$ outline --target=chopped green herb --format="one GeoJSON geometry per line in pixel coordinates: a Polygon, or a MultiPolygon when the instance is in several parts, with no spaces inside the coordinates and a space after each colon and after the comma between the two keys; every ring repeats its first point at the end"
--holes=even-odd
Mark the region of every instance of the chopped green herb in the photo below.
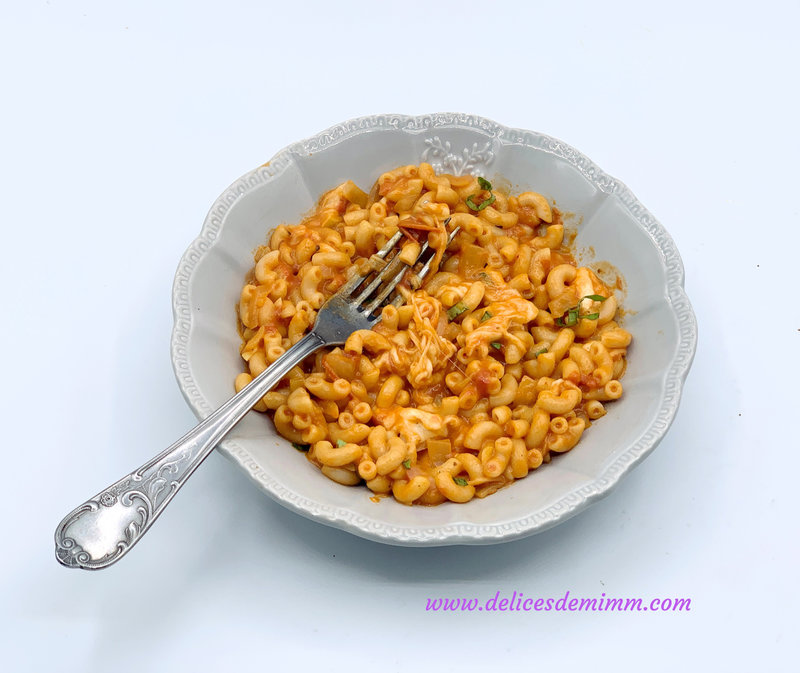
{"type": "Polygon", "coordinates": [[[346,445],[348,443],[341,439],[338,439],[337,441],[337,445],[338,447],[342,447],[346,445]]]}
{"type": "Polygon", "coordinates": [[[453,320],[460,315],[468,310],[468,307],[464,303],[459,301],[447,311],[447,315],[449,320],[453,320]]]}
{"type": "Polygon", "coordinates": [[[486,311],[482,316],[480,320],[480,322],[483,322],[491,318],[492,316],[492,314],[488,311],[486,311]]]}
{"type": "Polygon", "coordinates": [[[491,276],[487,273],[482,271],[479,275],[479,278],[481,278],[485,284],[493,285],[493,282],[491,276]]]}
{"type": "Polygon", "coordinates": [[[478,177],[478,183],[482,190],[492,191],[492,187],[491,183],[482,177],[478,177]]]}
{"type": "Polygon", "coordinates": [[[410,469],[411,467],[411,459],[406,459],[408,460],[403,461],[402,465],[407,469],[410,469]]]}
{"type": "Polygon", "coordinates": [[[563,326],[571,327],[577,324],[578,320],[578,312],[574,309],[570,309],[565,316],[561,317],[555,320],[556,325],[563,326]]]}
{"type": "Polygon", "coordinates": [[[490,346],[491,345],[494,348],[499,350],[502,348],[502,344],[499,342],[491,342],[490,346]]]}
{"type": "Polygon", "coordinates": [[[310,446],[311,445],[307,444],[292,443],[292,445],[295,449],[299,451],[306,452],[309,450],[310,446]]]}
{"type": "Polygon", "coordinates": [[[604,301],[608,298],[600,295],[588,295],[581,298],[576,306],[568,309],[566,317],[559,318],[555,321],[557,325],[570,327],[576,325],[579,319],[598,320],[600,313],[580,314],[580,303],[586,299],[600,302],[604,301]]]}
{"type": "Polygon", "coordinates": [[[468,196],[465,200],[466,205],[473,211],[480,211],[484,209],[490,205],[495,202],[496,198],[494,194],[490,194],[489,198],[484,200],[479,204],[474,203],[474,197],[479,196],[476,194],[468,196]]]}
{"type": "Polygon", "coordinates": [[[547,347],[545,347],[541,349],[533,354],[533,357],[537,357],[542,354],[546,353],[548,351],[547,347]]]}
{"type": "Polygon", "coordinates": [[[462,477],[455,477],[454,480],[455,483],[460,486],[466,486],[468,485],[468,481],[462,477]]]}

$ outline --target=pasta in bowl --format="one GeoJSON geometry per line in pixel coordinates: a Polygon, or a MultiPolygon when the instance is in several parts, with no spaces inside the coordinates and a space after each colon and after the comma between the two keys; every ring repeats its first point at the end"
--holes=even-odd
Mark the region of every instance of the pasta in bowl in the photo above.
{"type": "MultiPolygon", "coordinates": [[[[433,176],[448,175],[465,180],[451,185],[460,196],[461,207],[444,199],[433,202],[447,204],[452,216],[472,215],[483,222],[481,211],[472,211],[465,197],[475,194],[471,205],[482,206],[490,191],[497,202],[485,206],[503,214],[503,200],[526,193],[540,194],[551,207],[552,223],[541,221],[536,227],[536,237],[548,236],[548,226],[565,224],[564,239],[570,246],[548,247],[551,257],[548,274],[564,263],[576,270],[576,280],[562,279],[566,287],[574,286],[577,299],[560,314],[563,325],[536,325],[538,311],[553,316],[553,310],[528,290],[514,285],[514,274],[504,274],[502,266],[525,265],[526,247],[533,258],[541,248],[515,235],[514,226],[492,225],[516,241],[517,251],[510,261],[513,248],[494,245],[501,265],[484,271],[498,286],[487,288],[475,308],[470,308],[474,295],[467,295],[480,276],[466,270],[469,245],[485,248],[477,238],[468,241],[469,228],[451,248],[443,250],[436,276],[450,279],[439,287],[415,288],[409,278],[407,292],[425,290],[430,298],[420,300],[429,312],[434,300],[440,304],[439,317],[427,316],[439,337],[455,335],[453,357],[466,381],[473,372],[458,359],[458,351],[467,347],[465,321],[478,321],[478,327],[493,325],[495,314],[487,306],[498,301],[491,293],[510,286],[537,309],[537,316],[525,324],[534,343],[560,347],[553,338],[567,328],[576,333],[564,356],[553,363],[553,374],[533,376],[523,368],[549,366],[547,353],[531,352],[518,320],[509,321],[508,336],[489,337],[487,353],[484,356],[485,339],[475,340],[481,347],[470,351],[469,358],[479,361],[488,358],[487,367],[471,364],[487,372],[474,379],[483,387],[492,384],[488,396],[510,394],[509,375],[522,368],[516,395],[526,394],[529,380],[561,380],[562,390],[535,390],[536,400],[543,391],[558,397],[573,385],[581,390],[581,401],[570,412],[549,412],[551,419],[563,415],[568,427],[579,418],[586,424],[575,449],[559,453],[549,449],[554,459],[543,467],[527,469],[536,473],[507,488],[499,487],[511,482],[494,478],[479,484],[466,470],[451,474],[454,485],[472,481],[477,494],[487,494],[497,486],[492,496],[452,505],[448,502],[435,507],[415,506],[424,503],[421,496],[407,506],[391,497],[379,497],[366,486],[347,488],[321,475],[315,444],[327,441],[331,446],[321,445],[323,455],[329,461],[340,440],[361,450],[360,459],[353,448],[351,463],[330,467],[359,477],[359,483],[367,484],[358,472],[369,439],[352,441],[348,435],[331,436],[331,425],[343,429],[338,416],[334,421],[330,402],[312,392],[339,395],[348,384],[357,394],[364,383],[361,370],[350,378],[347,363],[359,348],[370,362],[380,362],[379,344],[364,341],[340,347],[340,354],[325,362],[330,367],[346,367],[335,376],[312,371],[315,361],[302,371],[308,396],[322,410],[327,437],[305,442],[301,433],[296,444],[309,447],[311,462],[292,448],[261,413],[250,413],[218,447],[268,495],[291,511],[363,537],[396,545],[492,544],[536,533],[568,519],[611,491],[661,441],[677,411],[682,386],[696,347],[696,322],[683,288],[683,270],[677,249],[664,229],[622,183],[604,173],[577,150],[546,135],[509,128],[483,118],[451,113],[414,117],[382,115],[348,121],[292,145],[237,181],[212,206],[199,237],[191,244],[178,267],[173,292],[174,321],[172,359],[180,389],[199,418],[207,416],[230,396],[232,382],[244,371],[250,374],[250,361],[245,366],[240,352],[246,328],[257,332],[261,325],[237,329],[244,279],[251,270],[255,280],[254,253],[260,263],[281,225],[290,230],[315,210],[320,202],[318,197],[349,181],[367,189],[379,176],[392,173],[397,167],[430,165],[433,176]],[[592,400],[586,381],[576,377],[571,365],[560,364],[564,360],[574,361],[582,376],[593,376],[604,364],[592,359],[592,375],[573,349],[597,342],[612,356],[611,381],[623,380],[625,394],[617,401],[592,400]],[[612,298],[624,300],[625,320],[621,328],[636,336],[630,361],[615,357],[627,336],[618,333],[616,342],[602,335],[613,330],[614,317],[605,322],[612,298]],[[602,404],[606,417],[590,418],[591,401],[602,404]],[[593,334],[580,334],[584,320],[594,323],[593,334]],[[626,281],[624,292],[616,285],[616,269],[626,281]],[[492,189],[484,190],[478,179],[490,180],[492,189]],[[603,312],[602,320],[587,317],[603,312]],[[587,276],[592,289],[584,291],[587,276]],[[519,362],[508,362],[523,353],[519,362]],[[493,314],[481,323],[486,312],[493,314]]],[[[434,416],[459,418],[466,428],[470,415],[515,429],[504,436],[525,441],[529,435],[520,436],[524,423],[508,425],[509,421],[531,421],[518,411],[521,401],[500,405],[497,419],[491,417],[495,407],[482,409],[481,394],[473,409],[462,409],[458,375],[449,379],[456,389],[448,388],[447,374],[460,374],[455,365],[434,371],[431,360],[431,375],[442,374],[441,394],[426,402],[419,396],[432,386],[418,385],[415,389],[407,375],[396,374],[407,382],[394,391],[393,406],[377,407],[377,396],[390,376],[368,391],[376,403],[363,399],[373,413],[367,421],[365,408],[354,402],[338,409],[344,424],[386,427],[399,414],[404,425],[416,423],[420,432],[440,432],[426,428],[422,421],[434,416]],[[432,412],[437,407],[459,398],[459,408],[455,414],[432,412]],[[401,416],[419,412],[432,414],[418,421],[401,416]],[[505,405],[513,417],[504,420],[505,405]]],[[[436,480],[436,471],[460,453],[474,454],[476,460],[490,462],[489,450],[462,450],[457,436],[425,437],[424,450],[416,450],[400,463],[411,460],[402,479],[400,471],[383,476],[414,494],[410,486],[415,476],[436,480]],[[433,447],[436,458],[425,457],[433,447]]],[[[296,287],[287,279],[287,298],[295,290],[307,293],[291,300],[296,312],[298,307],[305,309],[307,319],[315,304],[333,290],[339,274],[350,274],[350,266],[336,267],[343,260],[322,256],[331,278],[318,278],[316,270],[296,287]]],[[[395,328],[390,314],[385,325],[372,333],[391,342],[391,330],[413,332],[418,329],[410,318],[407,326],[400,307],[395,328]]],[[[367,194],[367,202],[346,204],[341,214],[343,227],[359,227],[355,210],[365,210],[371,196],[377,201],[385,196],[367,194]]],[[[271,347],[285,348],[293,315],[283,317],[287,334],[280,333],[280,343],[272,336],[271,347]]],[[[277,389],[268,413],[277,413],[287,387],[277,389]]],[[[346,230],[339,233],[343,243],[364,246],[365,232],[348,242],[346,230]]],[[[433,233],[411,228],[405,245],[433,233]]],[[[267,364],[276,351],[256,357],[254,367],[267,364]]],[[[509,447],[501,440],[498,453],[504,461],[509,447]]],[[[398,421],[387,431],[387,443],[392,430],[400,440],[398,421]]],[[[358,249],[349,258],[356,263],[364,256],[358,249]]],[[[296,433],[293,410],[287,428],[296,433]]],[[[564,423],[556,421],[551,443],[564,423]]],[[[513,450],[503,471],[504,476],[515,457],[513,450]]],[[[301,314],[292,330],[303,330],[301,314]]],[[[427,364],[417,365],[424,378],[427,364]]],[[[453,220],[446,227],[465,225],[453,220]]],[[[514,464],[522,471],[518,453],[514,464]]],[[[281,297],[270,298],[273,308],[281,297]]],[[[534,200],[527,204],[535,214],[534,200]]],[[[270,323],[265,312],[264,330],[270,323]]]]}
{"type": "Polygon", "coordinates": [[[240,352],[248,368],[235,379],[237,393],[300,340],[314,323],[318,309],[352,275],[369,269],[378,250],[399,231],[405,235],[398,256],[408,265],[395,302],[386,301],[376,327],[354,332],[343,346],[320,351],[292,370],[276,389],[266,394],[255,409],[271,412],[276,430],[332,480],[348,486],[364,483],[376,496],[391,494],[399,503],[433,505],[448,501],[462,504],[491,494],[576,446],[586,428],[606,413],[603,403],[620,398],[631,334],[617,325],[617,296],[589,267],[577,266],[565,239],[561,213],[539,193],[527,191],[514,196],[495,189],[483,176],[437,174],[429,163],[403,166],[381,175],[367,194],[349,180],[324,194],[313,212],[296,225],[279,225],[257,252],[239,301],[240,352]],[[413,267],[424,241],[435,251],[430,276],[420,285],[413,267]]]}

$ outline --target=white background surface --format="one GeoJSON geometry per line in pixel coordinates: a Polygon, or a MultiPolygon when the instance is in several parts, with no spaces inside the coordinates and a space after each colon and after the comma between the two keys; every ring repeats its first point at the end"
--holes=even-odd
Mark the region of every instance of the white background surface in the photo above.
{"type": "Polygon", "coordinates": [[[797,356],[800,339],[797,274],[798,216],[798,3],[665,3],[658,9],[612,3],[345,3],[61,2],[4,2],[0,23],[2,232],[0,360],[4,443],[0,633],[5,671],[329,670],[666,670],[788,671],[798,627],[797,356]],[[207,209],[227,185],[286,145],[350,117],[381,112],[423,113],[461,110],[562,138],[626,183],[672,234],[684,258],[688,291],[701,327],[699,347],[675,424],[659,448],[609,498],[561,526],[527,540],[494,547],[415,549],[385,547],[299,518],[271,502],[222,456],[212,455],[140,545],[116,567],[95,573],[65,570],[53,558],[52,532],[62,515],[184,433],[194,422],[173,378],[168,352],[171,280],[181,253],[198,232],[207,209]],[[689,613],[427,613],[426,597],[561,597],[567,591],[578,597],[690,597],[689,613]]]}

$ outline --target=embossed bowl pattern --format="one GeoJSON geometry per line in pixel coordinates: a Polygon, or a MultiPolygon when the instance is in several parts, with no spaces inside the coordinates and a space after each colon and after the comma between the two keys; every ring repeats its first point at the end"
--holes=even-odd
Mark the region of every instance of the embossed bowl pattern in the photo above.
{"type": "Polygon", "coordinates": [[[374,503],[366,487],[347,488],[330,481],[278,435],[267,418],[252,411],[219,446],[271,498],[299,514],[368,539],[399,545],[420,546],[499,543],[537,533],[569,518],[610,492],[664,437],[677,412],[683,383],[695,353],[697,333],[695,318],[683,288],[683,265],[670,235],[628,189],[571,146],[540,133],[509,128],[477,116],[453,112],[419,116],[379,115],[352,119],[290,146],[231,185],[212,205],[199,235],[186,250],[177,270],[173,291],[174,327],[170,346],[174,370],[183,395],[199,419],[205,417],[233,393],[233,379],[242,369],[234,311],[246,271],[253,265],[252,252],[277,224],[298,222],[326,190],[349,178],[367,189],[382,172],[403,164],[427,161],[439,170],[503,179],[515,190],[533,189],[554,200],[563,211],[575,214],[576,245],[613,264],[625,279],[626,328],[634,334],[622,399],[608,407],[609,414],[591,427],[577,448],[492,496],[461,505],[447,503],[434,508],[403,506],[389,499],[374,503]]]}

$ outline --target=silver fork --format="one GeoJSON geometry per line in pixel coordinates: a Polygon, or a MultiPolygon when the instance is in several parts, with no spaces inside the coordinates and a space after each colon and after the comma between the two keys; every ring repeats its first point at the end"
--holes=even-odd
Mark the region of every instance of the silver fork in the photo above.
{"type": "MultiPolygon", "coordinates": [[[[279,383],[294,366],[321,347],[343,344],[354,331],[373,327],[381,318],[376,312],[396,288],[407,270],[423,264],[416,274],[417,287],[429,272],[433,256],[426,241],[415,263],[411,268],[400,260],[397,245],[403,234],[398,231],[376,255],[383,268],[363,276],[355,274],[319,309],[313,329],[249,384],[175,443],[133,472],[124,477],[75,509],[62,520],[55,532],[56,558],[68,568],[101,569],[114,563],[124,556],[150,527],[186,481],[213,449],[263,396],[279,383]]],[[[390,303],[399,306],[404,302],[399,294],[390,303]]],[[[448,243],[452,241],[458,228],[449,234],[448,243]]]]}

